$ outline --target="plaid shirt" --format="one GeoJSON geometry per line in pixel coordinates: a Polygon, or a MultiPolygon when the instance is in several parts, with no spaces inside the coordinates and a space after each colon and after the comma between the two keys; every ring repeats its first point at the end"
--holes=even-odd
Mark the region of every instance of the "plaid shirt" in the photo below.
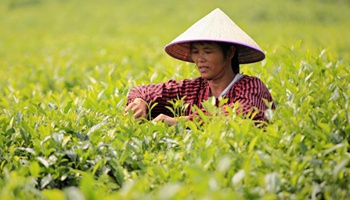
{"type": "MultiPolygon", "coordinates": [[[[160,114],[164,114],[169,116],[173,116],[172,112],[165,106],[172,107],[172,104],[168,102],[180,99],[184,97],[183,103],[189,105],[184,114],[193,118],[192,108],[194,105],[203,110],[202,102],[210,98],[210,89],[208,81],[199,77],[194,79],[186,79],[179,81],[171,80],[165,83],[138,86],[131,89],[127,99],[127,104],[133,102],[135,98],[141,98],[152,105],[157,102],[155,107],[151,111],[151,118],[154,118],[160,114]]],[[[233,85],[224,97],[228,99],[228,102],[223,106],[234,106],[235,102],[239,102],[241,106],[241,111],[243,114],[252,112],[256,107],[258,110],[257,114],[254,116],[254,120],[260,120],[267,121],[263,111],[269,108],[264,101],[265,98],[268,102],[273,102],[271,95],[264,83],[259,78],[245,75],[233,85]]],[[[217,106],[219,105],[219,101],[217,99],[217,106]]],[[[271,108],[275,108],[274,103],[271,108]]]]}

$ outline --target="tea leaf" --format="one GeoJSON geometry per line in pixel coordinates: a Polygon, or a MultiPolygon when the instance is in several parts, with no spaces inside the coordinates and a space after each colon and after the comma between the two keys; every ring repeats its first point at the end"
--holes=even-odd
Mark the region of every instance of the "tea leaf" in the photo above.
{"type": "Polygon", "coordinates": [[[39,160],[39,162],[45,166],[47,168],[51,165],[49,163],[45,158],[41,157],[37,157],[37,160],[39,160]]]}
{"type": "Polygon", "coordinates": [[[240,170],[233,176],[231,181],[233,185],[235,185],[239,183],[244,179],[245,175],[245,171],[244,170],[240,170]]]}
{"type": "Polygon", "coordinates": [[[37,177],[39,176],[40,171],[40,167],[38,163],[34,161],[30,163],[30,167],[29,170],[32,176],[37,177]]]}

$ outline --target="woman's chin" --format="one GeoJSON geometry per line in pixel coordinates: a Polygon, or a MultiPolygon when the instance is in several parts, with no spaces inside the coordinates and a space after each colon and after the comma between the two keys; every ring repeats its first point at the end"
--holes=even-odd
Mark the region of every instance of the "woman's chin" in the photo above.
{"type": "Polygon", "coordinates": [[[211,80],[211,77],[206,75],[201,75],[201,77],[202,79],[211,80]]]}

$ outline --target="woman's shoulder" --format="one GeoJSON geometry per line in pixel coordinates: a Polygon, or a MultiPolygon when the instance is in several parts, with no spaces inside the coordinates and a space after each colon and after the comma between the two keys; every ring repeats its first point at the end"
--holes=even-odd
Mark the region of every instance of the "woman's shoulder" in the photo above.
{"type": "Polygon", "coordinates": [[[256,86],[260,85],[261,86],[265,86],[265,85],[261,79],[259,77],[247,75],[243,75],[243,76],[237,83],[237,85],[247,85],[247,84],[252,86],[256,86]]]}
{"type": "Polygon", "coordinates": [[[244,76],[241,78],[246,80],[246,81],[250,80],[248,81],[252,81],[256,80],[261,81],[261,79],[259,77],[255,76],[248,75],[244,74],[241,74],[244,76]]]}

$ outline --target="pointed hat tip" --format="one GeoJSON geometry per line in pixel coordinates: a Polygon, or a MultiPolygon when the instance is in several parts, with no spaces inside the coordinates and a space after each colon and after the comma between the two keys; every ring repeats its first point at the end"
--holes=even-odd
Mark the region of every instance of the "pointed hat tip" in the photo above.
{"type": "Polygon", "coordinates": [[[188,28],[185,32],[181,34],[165,47],[165,51],[171,56],[184,61],[193,62],[192,58],[188,55],[190,55],[189,43],[196,41],[206,41],[223,42],[233,44],[239,46],[238,57],[240,64],[250,63],[259,61],[263,60],[265,56],[263,52],[254,40],[236,25],[229,16],[227,16],[221,9],[217,8],[212,11],[212,12],[205,16],[188,28]]]}
{"type": "Polygon", "coordinates": [[[225,13],[219,8],[217,8],[212,11],[213,13],[216,12],[225,13]]]}
{"type": "Polygon", "coordinates": [[[209,13],[209,14],[218,13],[225,13],[219,8],[215,8],[214,10],[209,13]]]}
{"type": "Polygon", "coordinates": [[[204,17],[203,18],[227,18],[226,20],[232,21],[233,22],[225,12],[223,12],[220,8],[216,8],[204,17]]]}

